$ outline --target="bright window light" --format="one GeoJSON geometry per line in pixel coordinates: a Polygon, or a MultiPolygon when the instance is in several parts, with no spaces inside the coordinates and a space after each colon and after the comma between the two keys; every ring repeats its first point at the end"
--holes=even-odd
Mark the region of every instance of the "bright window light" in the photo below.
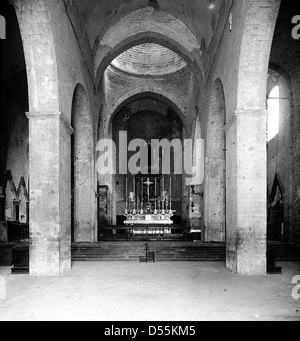
{"type": "Polygon", "coordinates": [[[271,92],[268,99],[268,108],[269,112],[268,121],[268,141],[271,141],[274,137],[278,135],[279,131],[279,125],[280,105],[280,91],[279,86],[276,86],[271,92]]]}

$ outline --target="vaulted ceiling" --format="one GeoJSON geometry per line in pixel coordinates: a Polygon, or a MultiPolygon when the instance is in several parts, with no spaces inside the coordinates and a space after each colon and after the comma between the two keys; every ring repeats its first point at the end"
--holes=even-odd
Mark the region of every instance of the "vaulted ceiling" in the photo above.
{"type": "Polygon", "coordinates": [[[187,66],[186,62],[176,53],[160,45],[152,43],[142,44],[134,47],[126,51],[117,57],[112,63],[113,66],[125,72],[133,74],[145,75],[149,75],[153,76],[162,75],[173,73],[178,71],[187,66]]]}
{"type": "Polygon", "coordinates": [[[119,20],[130,13],[139,9],[150,5],[155,8],[163,10],[176,17],[186,25],[200,40],[204,38],[208,46],[213,34],[212,26],[217,21],[218,15],[222,0],[145,0],[65,0],[68,6],[74,7],[81,22],[81,27],[86,30],[90,46],[93,47],[97,38],[102,35],[119,20]]]}

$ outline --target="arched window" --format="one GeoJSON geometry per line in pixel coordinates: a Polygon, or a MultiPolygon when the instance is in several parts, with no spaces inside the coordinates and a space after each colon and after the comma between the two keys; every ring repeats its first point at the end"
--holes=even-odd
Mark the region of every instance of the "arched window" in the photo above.
{"type": "Polygon", "coordinates": [[[270,142],[273,138],[277,136],[279,132],[279,127],[280,107],[280,88],[279,86],[275,86],[271,92],[268,98],[267,105],[269,113],[268,118],[268,142],[270,142]]]}

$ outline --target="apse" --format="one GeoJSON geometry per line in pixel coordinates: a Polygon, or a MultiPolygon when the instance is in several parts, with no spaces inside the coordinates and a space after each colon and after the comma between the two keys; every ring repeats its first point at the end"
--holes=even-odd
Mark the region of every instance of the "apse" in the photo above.
{"type": "MultiPolygon", "coordinates": [[[[173,208],[176,212],[173,219],[177,222],[181,222],[182,214],[182,175],[178,175],[174,174],[174,151],[172,148],[170,155],[171,175],[166,175],[162,174],[162,154],[160,154],[159,169],[154,170],[154,166],[151,149],[151,141],[166,139],[170,141],[177,139],[182,141],[183,137],[183,124],[180,118],[175,111],[166,104],[156,99],[148,98],[141,98],[125,105],[116,115],[112,123],[113,139],[117,148],[117,160],[116,164],[119,165],[119,151],[121,146],[119,140],[120,132],[126,132],[128,143],[134,140],[139,139],[143,140],[148,146],[148,170],[142,169],[136,174],[131,174],[129,170],[127,174],[120,174],[119,169],[116,170],[115,183],[116,196],[117,198],[116,207],[117,223],[122,224],[124,220],[124,212],[126,208],[126,198],[128,198],[129,193],[133,191],[139,200],[146,199],[153,202],[165,192],[172,195],[172,202],[173,208]],[[148,179],[151,184],[148,188],[146,184],[148,179]]],[[[137,153],[128,151],[128,161],[137,153]]]]}

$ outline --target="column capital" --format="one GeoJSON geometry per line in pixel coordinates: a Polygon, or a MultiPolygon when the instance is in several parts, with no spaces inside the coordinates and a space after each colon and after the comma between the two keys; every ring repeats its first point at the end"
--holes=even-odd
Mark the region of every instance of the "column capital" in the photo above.
{"type": "Polygon", "coordinates": [[[245,110],[243,109],[239,109],[241,110],[236,110],[235,113],[236,117],[261,117],[266,118],[268,115],[268,110],[264,109],[249,109],[245,110]]]}
{"type": "Polygon", "coordinates": [[[240,110],[235,110],[234,113],[227,123],[225,129],[226,132],[230,131],[229,130],[237,120],[239,118],[256,118],[267,119],[269,111],[265,109],[250,109],[246,110],[242,109],[238,109],[240,110]]]}
{"type": "Polygon", "coordinates": [[[29,120],[38,120],[55,119],[60,119],[61,121],[64,125],[70,135],[74,134],[74,130],[69,122],[69,121],[62,112],[58,111],[49,111],[45,112],[39,111],[40,112],[35,112],[31,111],[33,112],[26,112],[26,116],[27,116],[29,120]]]}

